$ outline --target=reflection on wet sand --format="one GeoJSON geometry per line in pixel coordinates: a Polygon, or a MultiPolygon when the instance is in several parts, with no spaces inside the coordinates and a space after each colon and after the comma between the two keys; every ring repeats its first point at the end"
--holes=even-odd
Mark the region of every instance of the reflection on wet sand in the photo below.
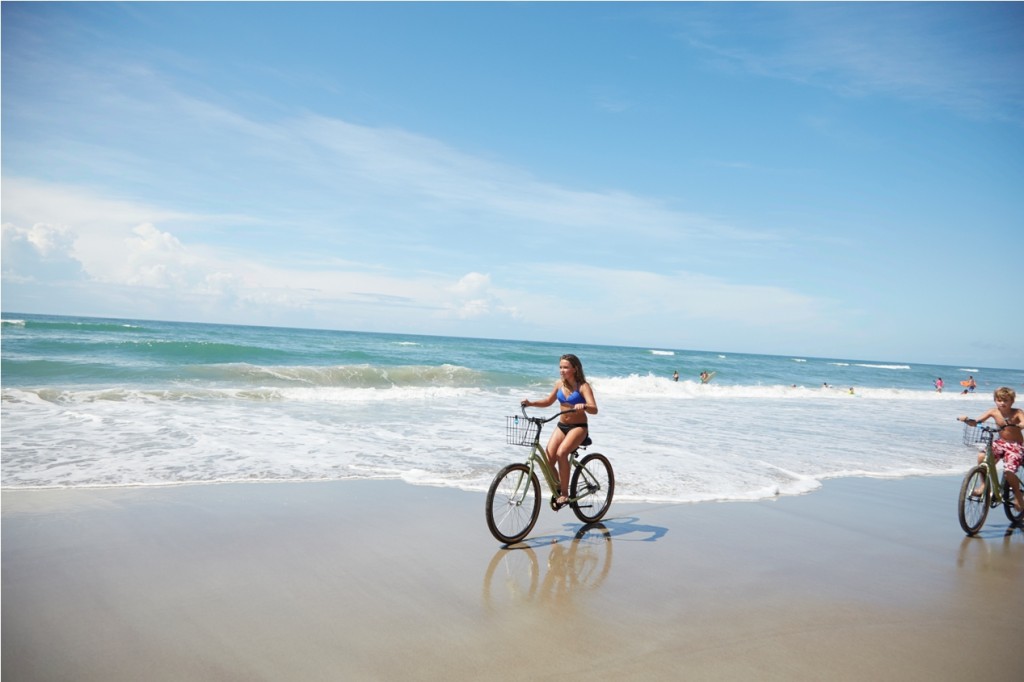
{"type": "Polygon", "coordinates": [[[498,610],[510,604],[535,603],[564,610],[586,594],[598,590],[610,573],[613,561],[613,540],[653,542],[664,536],[668,529],[638,523],[638,518],[625,518],[584,525],[573,535],[552,535],[536,537],[520,543],[499,549],[492,558],[485,573],[483,585],[483,600],[486,610],[498,610]]]}
{"type": "Polygon", "coordinates": [[[564,610],[583,592],[596,589],[603,583],[611,569],[613,553],[612,546],[612,534],[602,522],[584,526],[573,536],[549,536],[534,538],[529,541],[498,550],[490,562],[484,577],[483,593],[485,608],[497,609],[510,604],[536,603],[564,610]],[[539,561],[538,552],[544,558],[539,561]],[[544,570],[539,569],[543,562],[544,570]]]}

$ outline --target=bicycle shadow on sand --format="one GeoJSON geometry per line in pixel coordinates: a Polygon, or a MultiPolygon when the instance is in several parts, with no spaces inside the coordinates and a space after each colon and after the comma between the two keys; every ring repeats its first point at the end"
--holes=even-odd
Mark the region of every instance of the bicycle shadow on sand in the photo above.
{"type": "Polygon", "coordinates": [[[503,546],[499,551],[522,549],[536,549],[556,543],[577,541],[596,530],[606,536],[609,540],[614,539],[637,542],[656,542],[669,531],[666,527],[640,523],[639,516],[608,519],[597,522],[584,524],[576,523],[563,523],[564,532],[532,537],[516,543],[503,546]]]}
{"type": "Polygon", "coordinates": [[[531,538],[508,545],[503,545],[499,552],[508,550],[537,549],[556,543],[579,541],[590,532],[598,530],[609,539],[622,539],[627,542],[635,542],[654,543],[666,536],[669,529],[664,526],[641,523],[638,516],[606,519],[592,523],[563,523],[564,532],[531,538]]]}

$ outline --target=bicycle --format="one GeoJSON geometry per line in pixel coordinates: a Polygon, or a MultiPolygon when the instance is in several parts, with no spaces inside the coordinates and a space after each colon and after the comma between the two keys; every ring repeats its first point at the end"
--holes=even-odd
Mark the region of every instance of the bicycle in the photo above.
{"type": "Polygon", "coordinates": [[[992,449],[992,442],[995,435],[1002,429],[979,424],[975,427],[965,424],[963,438],[964,445],[985,444],[985,460],[968,471],[963,480],[959,494],[958,511],[960,525],[967,535],[975,535],[982,527],[986,519],[990,508],[1002,505],[1005,513],[1012,526],[1021,526],[1024,522],[1024,511],[1018,512],[1014,505],[1013,494],[1004,472],[1000,481],[996,468],[996,463],[992,449]]]}
{"type": "MultiPolygon", "coordinates": [[[[550,503],[552,510],[557,511],[564,505],[558,505],[559,486],[557,474],[547,459],[546,452],[539,442],[542,426],[565,413],[564,411],[547,418],[527,417],[525,408],[521,408],[523,416],[507,416],[507,442],[512,445],[530,447],[531,451],[525,462],[511,464],[500,470],[491,483],[486,497],[486,517],[488,528],[494,537],[505,544],[514,544],[527,536],[538,519],[541,505],[540,483],[536,471],[540,471],[552,492],[550,503]]],[[[567,504],[582,523],[593,523],[602,519],[607,512],[613,497],[615,482],[613,469],[607,457],[598,453],[588,454],[580,459],[579,453],[592,443],[589,435],[570,456],[571,476],[567,504]]]]}

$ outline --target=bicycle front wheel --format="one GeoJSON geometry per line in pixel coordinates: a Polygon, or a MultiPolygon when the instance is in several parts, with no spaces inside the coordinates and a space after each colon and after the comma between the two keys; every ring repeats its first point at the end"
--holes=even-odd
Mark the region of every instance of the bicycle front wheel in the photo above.
{"type": "Polygon", "coordinates": [[[1024,509],[1020,512],[1017,511],[1014,504],[1014,494],[1004,473],[1002,484],[1002,494],[1004,511],[1012,526],[1024,526],[1024,509]]]}
{"type": "Polygon", "coordinates": [[[987,467],[983,465],[977,465],[968,472],[963,481],[958,499],[958,512],[960,524],[965,533],[972,535],[976,534],[982,527],[987,516],[991,491],[988,476],[987,467]]]}
{"type": "Polygon", "coordinates": [[[585,457],[573,471],[570,487],[571,508],[578,519],[585,523],[593,523],[603,518],[611,504],[615,484],[614,475],[610,462],[604,455],[593,453],[585,457]]]}
{"type": "Polygon", "coordinates": [[[531,472],[526,464],[519,463],[507,466],[498,473],[490,485],[486,500],[486,518],[489,530],[495,538],[506,544],[516,543],[523,539],[532,529],[538,518],[540,510],[540,485],[536,474],[531,472]]]}

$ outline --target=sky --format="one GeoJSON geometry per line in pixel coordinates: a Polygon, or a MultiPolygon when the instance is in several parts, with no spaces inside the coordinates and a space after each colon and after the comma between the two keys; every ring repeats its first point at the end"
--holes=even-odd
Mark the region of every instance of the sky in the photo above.
{"type": "Polygon", "coordinates": [[[1024,368],[1024,3],[19,3],[2,3],[2,180],[2,311],[260,325],[997,367],[1024,368]]]}

